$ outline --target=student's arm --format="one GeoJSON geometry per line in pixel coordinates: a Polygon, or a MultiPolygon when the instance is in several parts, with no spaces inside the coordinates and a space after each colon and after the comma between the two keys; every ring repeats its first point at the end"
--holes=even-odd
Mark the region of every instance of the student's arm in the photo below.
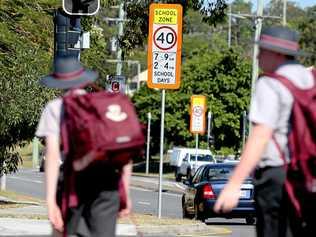
{"type": "Polygon", "coordinates": [[[132,171],[132,162],[129,163],[123,167],[122,174],[122,179],[124,187],[126,192],[127,200],[127,204],[126,208],[120,211],[119,216],[120,217],[125,217],[129,215],[131,211],[132,207],[132,204],[130,196],[130,182],[132,171]]]}
{"type": "Polygon", "coordinates": [[[59,142],[58,137],[53,135],[46,136],[46,149],[45,158],[46,156],[45,164],[46,198],[48,209],[48,217],[52,224],[55,229],[61,232],[63,231],[63,222],[60,209],[57,204],[56,199],[57,182],[58,180],[60,161],[60,157],[59,142]]]}
{"type": "Polygon", "coordinates": [[[214,212],[228,212],[232,210],[238,203],[239,198],[240,194],[240,188],[243,182],[249,175],[254,169],[260,160],[261,156],[265,149],[267,144],[272,137],[273,131],[270,127],[262,124],[258,124],[253,126],[251,133],[248,139],[243,152],[241,156],[241,160],[235,169],[231,177],[220,194],[218,198],[214,207],[214,212]]]}

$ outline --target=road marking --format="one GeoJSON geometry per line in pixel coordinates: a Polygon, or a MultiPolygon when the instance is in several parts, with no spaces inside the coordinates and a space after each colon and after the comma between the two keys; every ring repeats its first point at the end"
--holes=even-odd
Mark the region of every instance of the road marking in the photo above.
{"type": "Polygon", "coordinates": [[[136,203],[143,205],[148,205],[148,206],[152,204],[149,202],[139,201],[136,203]]]}
{"type": "Polygon", "coordinates": [[[130,188],[134,190],[142,191],[146,192],[150,192],[153,190],[150,190],[143,188],[131,186],[130,188]]]}
{"type": "Polygon", "coordinates": [[[43,181],[33,180],[25,178],[22,178],[14,176],[9,176],[7,178],[9,179],[13,179],[20,180],[28,182],[37,183],[41,184],[44,183],[43,181]]]}
{"type": "Polygon", "coordinates": [[[182,194],[168,193],[161,193],[164,195],[176,197],[182,197],[182,194]]]}
{"type": "Polygon", "coordinates": [[[180,189],[185,190],[185,189],[186,188],[181,185],[177,183],[175,183],[175,186],[179,187],[180,189]]]}
{"type": "MultiPolygon", "coordinates": [[[[140,191],[149,192],[156,193],[159,191],[155,190],[153,190],[137,187],[131,186],[131,189],[140,191]]],[[[163,192],[162,195],[171,196],[178,197],[182,197],[182,194],[168,193],[163,192]]]]}

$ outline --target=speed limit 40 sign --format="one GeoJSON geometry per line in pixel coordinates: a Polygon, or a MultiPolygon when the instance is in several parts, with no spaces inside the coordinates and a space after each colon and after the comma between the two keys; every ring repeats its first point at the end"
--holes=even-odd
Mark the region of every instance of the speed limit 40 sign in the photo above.
{"type": "Polygon", "coordinates": [[[149,27],[148,50],[148,79],[147,84],[149,88],[170,89],[177,89],[180,87],[181,59],[182,37],[182,6],[179,4],[157,4],[155,3],[150,5],[149,27]]]}

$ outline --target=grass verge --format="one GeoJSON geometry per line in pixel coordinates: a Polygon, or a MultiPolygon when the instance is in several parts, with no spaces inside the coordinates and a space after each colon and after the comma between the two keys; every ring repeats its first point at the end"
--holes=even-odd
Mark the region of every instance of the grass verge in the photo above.
{"type": "Polygon", "coordinates": [[[126,218],[119,219],[117,223],[126,224],[135,224],[139,226],[146,226],[146,225],[150,226],[157,225],[155,226],[164,225],[189,225],[201,223],[198,221],[186,219],[172,218],[160,218],[160,219],[156,216],[149,214],[141,214],[133,213],[130,217],[126,218]]]}
{"type": "MultiPolygon", "coordinates": [[[[39,199],[25,195],[19,194],[15,192],[9,191],[0,191],[0,196],[4,197],[15,202],[28,202],[33,203],[44,204],[44,200],[40,199],[39,199]]],[[[1,203],[0,201],[0,205],[1,207],[1,203]]]]}

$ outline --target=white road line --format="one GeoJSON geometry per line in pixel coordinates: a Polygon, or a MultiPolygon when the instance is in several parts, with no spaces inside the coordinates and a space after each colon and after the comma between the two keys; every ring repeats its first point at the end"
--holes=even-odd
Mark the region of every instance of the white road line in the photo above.
{"type": "Polygon", "coordinates": [[[136,203],[143,205],[148,205],[148,206],[152,204],[149,202],[139,201],[136,203]]]}
{"type": "Polygon", "coordinates": [[[162,193],[162,195],[170,196],[177,197],[182,197],[182,194],[168,193],[162,193]]]}
{"type": "Polygon", "coordinates": [[[152,191],[144,188],[131,186],[130,188],[134,190],[142,191],[147,192],[152,192],[152,191]]]}
{"type": "MultiPolygon", "coordinates": [[[[141,191],[147,192],[151,192],[156,193],[157,191],[147,189],[138,187],[131,186],[131,189],[141,191]]],[[[167,193],[163,192],[162,195],[171,196],[178,197],[182,197],[182,194],[171,193],[167,193]]]]}
{"type": "Polygon", "coordinates": [[[184,189],[186,188],[181,185],[177,183],[175,183],[176,186],[183,190],[186,190],[184,189]]]}
{"type": "Polygon", "coordinates": [[[13,179],[20,180],[28,182],[37,183],[41,184],[45,182],[41,181],[35,180],[24,178],[22,178],[14,176],[9,176],[6,178],[11,179],[13,179]]]}

